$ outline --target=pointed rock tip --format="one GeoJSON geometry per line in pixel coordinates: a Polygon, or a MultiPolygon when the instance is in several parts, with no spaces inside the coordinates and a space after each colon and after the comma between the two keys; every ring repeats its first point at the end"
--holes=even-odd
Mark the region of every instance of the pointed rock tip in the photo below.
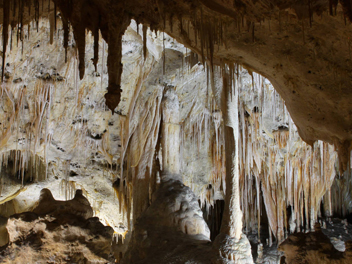
{"type": "Polygon", "coordinates": [[[108,93],[106,93],[104,97],[105,97],[106,101],[106,105],[114,114],[114,110],[118,105],[121,100],[121,95],[122,89],[121,91],[120,85],[114,85],[110,84],[108,89],[108,93]]]}
{"type": "Polygon", "coordinates": [[[40,195],[39,202],[41,202],[51,200],[55,200],[50,190],[46,188],[45,188],[41,190],[40,195]]]}

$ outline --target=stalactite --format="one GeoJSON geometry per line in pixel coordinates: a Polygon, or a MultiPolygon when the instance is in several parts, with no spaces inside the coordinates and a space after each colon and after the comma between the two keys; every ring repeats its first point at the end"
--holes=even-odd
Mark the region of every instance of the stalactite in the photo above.
{"type": "Polygon", "coordinates": [[[54,32],[55,28],[54,25],[54,21],[56,18],[55,19],[55,14],[53,14],[50,18],[50,44],[53,44],[54,32]]]}
{"type": "Polygon", "coordinates": [[[13,106],[13,112],[14,112],[11,116],[8,123],[9,124],[6,130],[7,131],[4,131],[0,138],[0,149],[2,149],[7,143],[11,135],[11,133],[12,127],[17,119],[20,112],[21,107],[24,94],[26,91],[26,89],[25,88],[20,91],[19,92],[18,99],[16,103],[15,103],[12,98],[14,97],[10,94],[10,91],[5,88],[5,91],[8,97],[12,102],[13,106]]]}
{"type": "Polygon", "coordinates": [[[333,15],[333,6],[332,1],[334,0],[329,0],[329,12],[332,17],[333,15]]]}
{"type": "Polygon", "coordinates": [[[23,16],[24,12],[24,1],[22,1],[24,0],[20,1],[20,11],[19,9],[20,15],[20,38],[22,46],[22,54],[23,56],[23,51],[24,41],[23,37],[24,35],[23,30],[24,32],[23,16]]]}
{"type": "MultiPolygon", "coordinates": [[[[57,5],[55,0],[54,3],[54,15],[53,13],[54,19],[54,28],[56,32],[57,26],[57,15],[56,17],[57,13],[57,5]]],[[[66,18],[62,19],[65,20],[66,20],[66,18]]],[[[50,2],[50,0],[49,0],[49,4],[50,2]]]]}
{"type": "Polygon", "coordinates": [[[65,51],[65,63],[67,63],[67,51],[68,47],[69,33],[70,28],[68,22],[65,18],[62,19],[64,34],[64,39],[63,44],[65,51]]]}
{"type": "Polygon", "coordinates": [[[34,2],[35,8],[35,15],[36,29],[38,33],[39,31],[39,0],[35,0],[34,2]]]}
{"type": "MultiPolygon", "coordinates": [[[[94,33],[94,54],[93,63],[95,70],[96,73],[97,71],[97,65],[99,58],[99,29],[100,28],[96,27],[94,33]]],[[[102,72],[101,74],[103,74],[102,72]]]]}
{"type": "Polygon", "coordinates": [[[74,35],[77,45],[79,60],[79,76],[81,80],[83,79],[85,72],[85,57],[86,37],[86,33],[84,25],[80,23],[81,24],[74,24],[72,25],[74,33],[74,35]]]}
{"type": "Polygon", "coordinates": [[[118,28],[115,28],[116,24],[111,22],[108,39],[109,49],[107,61],[109,80],[108,93],[105,94],[106,104],[113,113],[115,108],[119,104],[121,97],[121,92],[122,92],[120,84],[123,67],[121,62],[122,56],[122,36],[124,32],[128,25],[125,20],[123,16],[116,15],[115,20],[119,21],[118,28]]]}
{"type": "Polygon", "coordinates": [[[6,52],[8,40],[8,28],[9,24],[10,8],[10,2],[8,1],[4,1],[3,12],[3,21],[2,40],[3,46],[2,65],[2,75],[1,80],[3,83],[5,67],[5,62],[6,52]]]}
{"type": "Polygon", "coordinates": [[[143,55],[145,60],[147,57],[147,31],[148,27],[145,25],[143,25],[143,55]]]}

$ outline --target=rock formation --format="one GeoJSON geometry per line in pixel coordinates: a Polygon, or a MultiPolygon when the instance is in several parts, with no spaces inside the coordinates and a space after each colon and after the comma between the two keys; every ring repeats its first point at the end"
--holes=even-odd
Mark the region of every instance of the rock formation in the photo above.
{"type": "Polygon", "coordinates": [[[285,251],[284,263],[290,264],[291,263],[312,263],[316,262],[323,263],[350,263],[352,258],[351,245],[351,241],[346,242],[346,252],[341,252],[335,249],[328,238],[324,235],[320,228],[319,224],[317,224],[315,229],[316,231],[305,234],[301,233],[294,234],[288,237],[286,241],[280,245],[279,249],[285,251]]]}
{"type": "MultiPolygon", "coordinates": [[[[336,216],[344,218],[352,211],[351,174],[352,128],[351,55],[350,44],[352,9],[350,0],[303,0],[299,1],[261,0],[162,0],[45,0],[39,1],[5,0],[0,4],[2,21],[2,59],[0,117],[0,187],[1,231],[0,244],[6,257],[16,253],[20,259],[28,247],[10,233],[19,228],[27,240],[32,242],[32,262],[38,261],[39,253],[34,251],[43,244],[55,245],[56,240],[44,240],[53,236],[50,224],[67,221],[84,233],[85,241],[89,241],[98,222],[94,216],[114,230],[112,249],[115,260],[125,263],[248,263],[264,261],[268,250],[284,241],[290,233],[315,230],[315,223],[319,220],[336,216]],[[66,214],[74,214],[79,221],[67,219],[66,214]],[[69,201],[56,201],[53,196],[69,201]],[[94,225],[83,224],[93,220],[94,225]],[[39,231],[32,236],[31,229],[39,231]],[[39,206],[36,201],[40,191],[39,206]]],[[[95,261],[113,261],[108,242],[112,234],[106,231],[101,252],[90,252],[95,240],[75,246],[74,252],[82,250],[86,253],[69,255],[58,247],[60,261],[74,262],[95,261]]],[[[69,244],[69,237],[55,225],[54,231],[64,244],[69,244]]],[[[293,259],[287,241],[282,244],[288,261],[293,259]]],[[[303,240],[311,236],[301,234],[303,240]]]]}
{"type": "Polygon", "coordinates": [[[41,193],[38,206],[31,212],[26,212],[14,215],[10,217],[7,224],[7,228],[9,236],[9,244],[2,252],[0,258],[2,263],[42,263],[46,262],[77,263],[106,263],[111,261],[111,241],[113,232],[112,228],[104,226],[97,217],[92,217],[92,210],[87,199],[83,197],[80,190],[77,190],[74,200],[65,201],[56,201],[48,189],[43,189],[41,193]]]}

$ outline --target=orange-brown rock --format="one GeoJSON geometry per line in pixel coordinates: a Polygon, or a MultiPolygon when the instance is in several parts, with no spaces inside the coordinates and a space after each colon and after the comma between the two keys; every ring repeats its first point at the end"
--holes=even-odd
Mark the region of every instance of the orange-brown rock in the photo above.
{"type": "Polygon", "coordinates": [[[291,264],[295,263],[308,264],[312,263],[347,264],[352,262],[352,242],[347,240],[346,245],[346,252],[341,252],[335,249],[327,236],[325,236],[321,230],[319,225],[317,223],[315,232],[303,233],[298,233],[290,235],[279,247],[279,250],[284,251],[285,257],[284,255],[285,262],[283,263],[291,264]]]}

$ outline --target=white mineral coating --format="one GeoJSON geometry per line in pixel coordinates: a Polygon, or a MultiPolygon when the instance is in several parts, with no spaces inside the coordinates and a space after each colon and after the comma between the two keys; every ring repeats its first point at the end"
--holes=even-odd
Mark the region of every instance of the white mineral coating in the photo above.
{"type": "MultiPolygon", "coordinates": [[[[233,76],[224,72],[223,85],[221,97],[222,112],[224,116],[225,151],[226,155],[226,186],[225,207],[220,232],[213,247],[219,246],[220,256],[235,262],[236,263],[253,263],[250,244],[245,234],[242,233],[243,222],[243,215],[240,206],[239,165],[239,121],[238,114],[239,110],[238,105],[238,90],[232,81],[233,76]]],[[[230,71],[230,69],[223,68],[223,71],[230,71]]]]}
{"type": "MultiPolygon", "coordinates": [[[[336,175],[335,162],[337,156],[333,146],[320,141],[315,143],[313,148],[302,141],[284,103],[267,80],[256,74],[248,75],[246,70],[240,70],[238,75],[240,104],[239,108],[240,116],[240,180],[243,184],[242,188],[241,203],[244,215],[244,225],[248,231],[256,227],[256,222],[260,223],[260,213],[262,209],[260,203],[261,196],[263,197],[270,228],[280,244],[284,237],[285,230],[298,231],[304,224],[304,213],[307,218],[305,229],[312,230],[320,210],[320,204],[325,193],[329,190],[336,175]],[[257,221],[252,221],[255,214],[257,221]]],[[[331,208],[332,198],[326,197],[324,206],[331,208]]]]}
{"type": "Polygon", "coordinates": [[[163,178],[169,175],[179,175],[181,170],[180,149],[181,146],[180,141],[180,135],[179,102],[178,97],[176,93],[173,88],[165,88],[162,104],[162,132],[161,137],[162,156],[163,158],[162,163],[163,165],[162,170],[163,178]]]}
{"type": "Polygon", "coordinates": [[[330,240],[335,249],[336,249],[341,252],[345,252],[346,249],[345,242],[339,238],[333,237],[331,238],[330,239],[330,240]]]}
{"type": "Polygon", "coordinates": [[[222,100],[222,111],[224,118],[226,165],[226,193],[225,200],[226,206],[224,211],[221,229],[221,232],[236,239],[240,239],[242,234],[242,217],[243,215],[240,206],[240,197],[239,174],[239,130],[238,107],[238,89],[236,89],[230,80],[225,77],[223,83],[223,88],[221,100],[222,100]]]}
{"type": "Polygon", "coordinates": [[[224,234],[220,234],[213,243],[213,247],[215,250],[219,250],[220,255],[220,259],[217,263],[221,264],[222,263],[228,263],[245,264],[249,264],[254,263],[253,258],[251,252],[251,247],[249,242],[246,236],[242,233],[239,239],[234,238],[224,234]]]}
{"type": "Polygon", "coordinates": [[[257,258],[256,262],[258,263],[262,263],[263,261],[263,252],[264,254],[263,249],[263,245],[262,243],[258,243],[257,250],[257,258]]]}

